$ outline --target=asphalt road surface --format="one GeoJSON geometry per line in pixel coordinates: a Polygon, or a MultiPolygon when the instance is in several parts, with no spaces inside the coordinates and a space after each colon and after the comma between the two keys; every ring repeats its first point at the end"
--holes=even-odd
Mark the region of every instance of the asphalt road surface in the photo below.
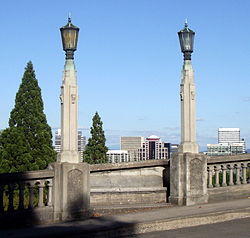
{"type": "Polygon", "coordinates": [[[197,226],[195,227],[183,228],[175,230],[163,231],[149,233],[138,235],[131,236],[131,237],[146,238],[218,238],[250,238],[250,218],[247,218],[243,219],[234,220],[226,222],[197,226]]]}

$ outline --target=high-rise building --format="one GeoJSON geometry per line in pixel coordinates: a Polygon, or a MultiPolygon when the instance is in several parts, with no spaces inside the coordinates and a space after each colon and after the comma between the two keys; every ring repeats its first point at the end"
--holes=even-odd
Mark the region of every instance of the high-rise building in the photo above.
{"type": "Polygon", "coordinates": [[[57,153],[59,153],[61,150],[61,129],[57,129],[55,132],[54,143],[54,148],[57,153]]]}
{"type": "Polygon", "coordinates": [[[211,156],[226,155],[231,155],[245,153],[246,149],[245,140],[240,138],[240,129],[238,128],[219,128],[218,131],[218,144],[207,144],[207,154],[211,156]]]}
{"type": "Polygon", "coordinates": [[[121,137],[121,150],[125,150],[128,151],[128,155],[129,161],[151,160],[166,159],[168,159],[170,155],[169,150],[170,152],[170,145],[171,144],[162,142],[160,138],[157,136],[152,135],[145,139],[144,137],[121,137]]]}
{"type": "MultiPolygon", "coordinates": [[[[83,151],[85,150],[86,142],[86,137],[82,135],[82,131],[80,130],[78,130],[78,150],[80,153],[81,159],[82,157],[83,151]]],[[[57,129],[55,132],[54,144],[54,148],[57,153],[61,152],[61,129],[57,129]]]]}
{"type": "Polygon", "coordinates": [[[78,130],[78,150],[80,153],[81,159],[83,155],[83,151],[85,150],[86,142],[86,137],[82,135],[82,131],[80,130],[78,130]]]}
{"type": "Polygon", "coordinates": [[[135,136],[122,136],[120,139],[120,144],[121,150],[127,150],[129,155],[130,161],[137,161],[138,159],[138,149],[141,147],[144,140],[144,138],[143,137],[135,136]]]}
{"type": "Polygon", "coordinates": [[[179,144],[165,143],[164,144],[164,148],[165,146],[168,150],[168,157],[169,159],[173,157],[173,154],[178,152],[179,144]]]}
{"type": "Polygon", "coordinates": [[[237,143],[241,142],[240,135],[240,129],[238,128],[219,128],[218,131],[218,143],[237,143]]]}
{"type": "Polygon", "coordinates": [[[244,143],[220,143],[218,144],[207,144],[207,155],[212,156],[229,155],[233,155],[245,153],[245,150],[244,143]]]}
{"type": "Polygon", "coordinates": [[[138,149],[138,160],[151,160],[168,159],[168,155],[169,151],[168,150],[167,143],[162,142],[160,138],[158,136],[152,135],[145,139],[143,143],[142,144],[141,148],[138,149]]]}
{"type": "Polygon", "coordinates": [[[130,161],[128,151],[126,150],[108,150],[107,155],[109,163],[117,163],[128,162],[130,161]]]}

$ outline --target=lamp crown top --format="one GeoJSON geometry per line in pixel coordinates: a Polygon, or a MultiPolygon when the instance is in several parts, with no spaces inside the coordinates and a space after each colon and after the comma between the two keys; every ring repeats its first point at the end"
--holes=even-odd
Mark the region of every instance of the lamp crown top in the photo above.
{"type": "Polygon", "coordinates": [[[66,25],[60,28],[63,29],[69,29],[70,27],[70,29],[74,28],[78,30],[80,29],[76,26],[72,24],[72,22],[71,18],[72,20],[70,12],[68,16],[68,21],[66,25]]]}
{"type": "Polygon", "coordinates": [[[185,32],[196,33],[193,31],[189,28],[188,27],[188,23],[187,19],[185,19],[184,28],[179,32],[182,33],[180,32],[185,32]]]}
{"type": "Polygon", "coordinates": [[[184,23],[185,28],[188,28],[188,22],[186,17],[185,21],[185,25],[184,23]]]}
{"type": "Polygon", "coordinates": [[[71,25],[71,13],[69,11],[68,18],[68,24],[71,25]]]}

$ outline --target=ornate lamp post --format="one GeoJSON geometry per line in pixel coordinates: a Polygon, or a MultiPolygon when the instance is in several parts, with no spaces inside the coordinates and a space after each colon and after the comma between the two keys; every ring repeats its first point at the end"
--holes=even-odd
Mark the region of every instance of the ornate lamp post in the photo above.
{"type": "Polygon", "coordinates": [[[186,21],[184,29],[178,32],[179,39],[182,53],[184,54],[184,62],[182,70],[182,77],[180,87],[181,112],[181,143],[179,148],[179,152],[184,152],[199,153],[199,147],[196,141],[196,116],[195,89],[194,74],[191,62],[191,53],[193,52],[193,48],[194,38],[195,32],[188,28],[188,25],[186,21]]]}
{"type": "Polygon", "coordinates": [[[77,139],[78,135],[78,125],[77,121],[78,111],[78,92],[76,75],[76,71],[74,63],[74,52],[77,48],[77,42],[79,29],[71,23],[71,18],[68,18],[68,22],[66,26],[60,28],[62,40],[63,48],[66,53],[66,59],[64,67],[62,82],[60,100],[61,98],[61,151],[58,155],[57,162],[51,164],[52,168],[54,171],[55,177],[53,180],[53,194],[52,198],[53,208],[53,216],[54,221],[62,221],[71,219],[77,217],[86,217],[89,212],[90,199],[89,180],[89,165],[86,163],[80,163],[80,154],[78,151],[77,139]]]}
{"type": "Polygon", "coordinates": [[[181,113],[181,141],[179,149],[179,153],[175,153],[173,157],[170,161],[170,193],[169,202],[181,205],[192,205],[206,203],[208,202],[207,183],[207,157],[203,154],[199,152],[199,147],[196,141],[196,124],[195,101],[195,91],[194,74],[191,62],[191,53],[193,52],[194,32],[188,28],[187,22],[184,29],[178,32],[181,49],[184,55],[184,62],[182,70],[182,75],[180,87],[181,113]]]}
{"type": "Polygon", "coordinates": [[[60,98],[61,102],[61,152],[58,156],[58,162],[65,162],[76,163],[80,162],[80,157],[78,151],[77,140],[78,122],[77,124],[78,110],[78,91],[77,84],[76,71],[74,63],[74,51],[76,51],[77,47],[78,36],[79,28],[75,26],[71,23],[71,19],[69,16],[68,23],[64,27],[60,28],[63,48],[65,52],[66,56],[66,61],[64,67],[60,98]]]}

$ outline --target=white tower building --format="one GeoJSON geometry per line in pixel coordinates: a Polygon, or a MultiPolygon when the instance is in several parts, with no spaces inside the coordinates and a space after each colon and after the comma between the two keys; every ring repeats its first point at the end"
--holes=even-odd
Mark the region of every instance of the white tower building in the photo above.
{"type": "Polygon", "coordinates": [[[218,131],[218,143],[237,143],[241,142],[240,135],[240,128],[219,128],[218,131]]]}

